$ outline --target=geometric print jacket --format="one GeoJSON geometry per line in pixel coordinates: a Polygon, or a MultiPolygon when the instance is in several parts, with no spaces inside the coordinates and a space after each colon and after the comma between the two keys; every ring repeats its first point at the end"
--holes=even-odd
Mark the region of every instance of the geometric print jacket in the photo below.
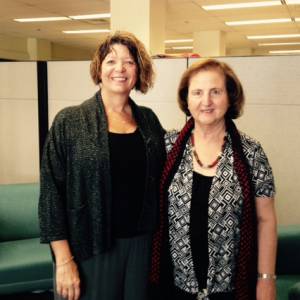
{"type": "MultiPolygon", "coordinates": [[[[218,164],[216,174],[213,178],[208,201],[208,245],[209,257],[206,294],[233,291],[234,277],[239,246],[240,226],[243,197],[237,175],[233,167],[233,154],[230,137],[227,135],[225,147],[218,164]]],[[[190,237],[190,213],[193,179],[193,165],[191,140],[189,139],[183,153],[182,159],[169,187],[168,192],[169,243],[174,270],[174,284],[179,288],[190,293],[199,293],[198,286],[193,264],[190,237]]],[[[251,182],[256,197],[274,197],[275,189],[272,171],[265,153],[257,141],[240,132],[243,150],[250,167],[251,182]]],[[[169,131],[165,136],[166,152],[170,151],[178,135],[179,131],[169,131]]]]}

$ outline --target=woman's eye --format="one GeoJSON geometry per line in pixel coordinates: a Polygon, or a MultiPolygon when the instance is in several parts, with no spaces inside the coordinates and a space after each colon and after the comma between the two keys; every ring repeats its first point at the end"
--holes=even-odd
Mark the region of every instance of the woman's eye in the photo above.
{"type": "Polygon", "coordinates": [[[216,96],[220,96],[222,93],[222,89],[216,89],[218,88],[214,89],[211,91],[212,95],[216,96]]]}
{"type": "Polygon", "coordinates": [[[195,96],[201,96],[202,95],[202,91],[200,90],[194,90],[196,91],[192,91],[192,95],[195,96]]]}
{"type": "Polygon", "coordinates": [[[135,65],[135,62],[130,60],[131,61],[126,61],[126,64],[131,65],[135,65]]]}
{"type": "Polygon", "coordinates": [[[114,60],[107,60],[107,64],[113,64],[114,62],[114,60]]]}

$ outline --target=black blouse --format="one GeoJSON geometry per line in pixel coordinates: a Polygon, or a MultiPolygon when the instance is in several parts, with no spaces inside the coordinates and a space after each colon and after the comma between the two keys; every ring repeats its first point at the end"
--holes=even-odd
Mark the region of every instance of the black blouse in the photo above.
{"type": "Polygon", "coordinates": [[[206,288],[207,284],[208,260],[208,204],[209,194],[212,182],[213,177],[209,177],[193,171],[193,184],[191,204],[190,219],[191,224],[190,225],[191,245],[194,267],[198,283],[200,289],[206,288]]]}
{"type": "Polygon", "coordinates": [[[146,160],[144,141],[138,129],[135,132],[127,134],[122,134],[109,132],[109,144],[111,169],[112,187],[112,227],[114,237],[118,237],[122,238],[131,237],[137,234],[137,225],[140,218],[145,190],[146,160]]]}

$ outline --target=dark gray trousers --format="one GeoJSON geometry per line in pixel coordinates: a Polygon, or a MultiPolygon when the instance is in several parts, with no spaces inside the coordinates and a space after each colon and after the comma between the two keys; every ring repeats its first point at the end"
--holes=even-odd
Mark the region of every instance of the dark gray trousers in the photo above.
{"type": "MultiPolygon", "coordinates": [[[[81,295],[80,300],[147,300],[147,285],[150,265],[151,245],[151,235],[144,235],[131,238],[121,239],[117,239],[112,249],[106,253],[100,254],[82,262],[78,265],[80,273],[81,285],[81,295]]],[[[55,300],[63,299],[55,294],[55,300]]]]}

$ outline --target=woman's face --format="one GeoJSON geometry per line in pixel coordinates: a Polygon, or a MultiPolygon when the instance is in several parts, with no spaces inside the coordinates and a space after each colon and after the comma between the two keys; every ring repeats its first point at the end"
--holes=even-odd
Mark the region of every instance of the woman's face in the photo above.
{"type": "Polygon", "coordinates": [[[190,78],[188,93],[188,108],[190,112],[196,123],[201,126],[212,126],[225,121],[225,115],[229,107],[229,102],[225,82],[225,76],[217,70],[202,70],[195,74],[190,78]]]}
{"type": "Polygon", "coordinates": [[[137,80],[137,66],[134,60],[127,47],[121,44],[115,44],[111,46],[111,51],[107,55],[103,61],[101,65],[100,77],[101,79],[101,88],[107,92],[111,94],[116,94],[129,95],[130,91],[134,88],[137,80]]]}

